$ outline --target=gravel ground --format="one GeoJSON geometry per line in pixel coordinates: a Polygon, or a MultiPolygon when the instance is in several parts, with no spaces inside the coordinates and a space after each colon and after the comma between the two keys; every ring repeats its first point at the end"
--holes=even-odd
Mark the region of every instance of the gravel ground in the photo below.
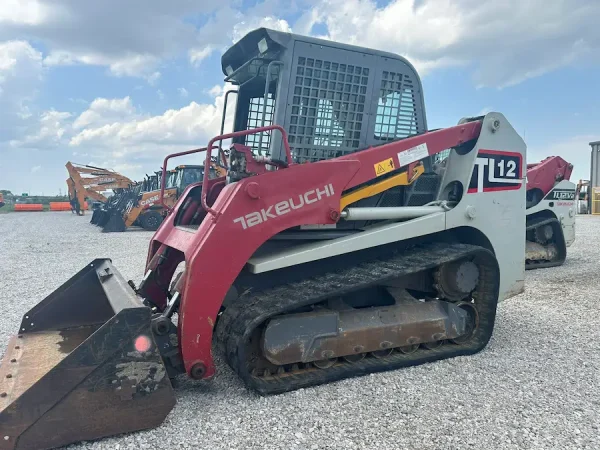
{"type": "MultiPolygon", "coordinates": [[[[261,449],[416,449],[483,448],[506,449],[536,448],[579,449],[600,447],[600,392],[597,388],[600,380],[600,319],[596,278],[600,256],[600,217],[578,215],[577,238],[563,267],[527,272],[525,293],[501,304],[493,338],[486,349],[475,356],[458,358],[412,368],[347,380],[328,385],[266,398],[247,392],[228,367],[219,362],[218,375],[210,382],[184,382],[177,391],[178,403],[163,425],[157,429],[70,447],[96,449],[154,448],[261,449]]],[[[150,232],[132,229],[124,233],[103,234],[89,223],[89,216],[77,217],[67,213],[11,213],[0,217],[0,285],[3,313],[0,317],[0,337],[4,343],[16,330],[23,314],[30,308],[95,257],[110,257],[126,279],[141,280],[150,232]]]]}

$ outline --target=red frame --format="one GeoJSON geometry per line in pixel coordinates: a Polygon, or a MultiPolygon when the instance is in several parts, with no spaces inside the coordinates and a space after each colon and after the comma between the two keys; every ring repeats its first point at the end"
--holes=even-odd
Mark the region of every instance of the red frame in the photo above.
{"type": "MultiPolygon", "coordinates": [[[[295,164],[225,185],[212,205],[207,204],[208,186],[220,180],[208,180],[206,170],[203,183],[202,204],[207,213],[197,230],[192,231],[175,225],[176,212],[184,203],[194,185],[190,185],[179,199],[174,209],[175,214],[169,214],[155,234],[149,248],[147,270],[152,269],[168,247],[178,250],[172,260],[164,266],[163,275],[169,278],[183,254],[186,262],[186,270],[182,282],[178,334],[181,355],[188,375],[194,366],[203,368],[203,378],[213,377],[215,368],[211,352],[213,328],[223,300],[238,275],[255,251],[266,241],[276,234],[292,227],[308,224],[334,224],[339,218],[342,192],[376,178],[374,165],[391,157],[399,168],[398,153],[425,143],[431,156],[444,150],[478,138],[481,128],[481,121],[474,121],[445,129],[434,131],[360,151],[337,158],[313,163],[295,164]],[[291,209],[250,228],[244,230],[238,218],[291,201],[300,202],[300,198],[309,199],[300,209],[291,209]],[[315,189],[319,189],[322,195],[318,196],[315,189]]],[[[209,163],[212,147],[216,141],[242,135],[276,129],[283,133],[288,163],[292,162],[285,132],[279,125],[219,136],[210,141],[206,157],[209,163]]],[[[161,305],[165,304],[164,294],[155,288],[152,300],[161,305]]]]}
{"type": "Polygon", "coordinates": [[[558,156],[552,156],[546,158],[540,162],[527,165],[527,190],[538,189],[545,195],[552,189],[558,180],[569,180],[574,166],[558,156]]]}

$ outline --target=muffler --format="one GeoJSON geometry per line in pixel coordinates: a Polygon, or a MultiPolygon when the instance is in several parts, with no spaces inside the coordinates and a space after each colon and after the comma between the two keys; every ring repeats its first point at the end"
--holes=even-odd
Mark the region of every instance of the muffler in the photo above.
{"type": "Polygon", "coordinates": [[[18,336],[12,338],[0,367],[0,450],[49,449],[84,440],[89,440],[156,427],[162,423],[175,404],[175,396],[166,368],[151,330],[151,310],[142,304],[132,289],[108,259],[96,259],[23,316],[18,336]]]}

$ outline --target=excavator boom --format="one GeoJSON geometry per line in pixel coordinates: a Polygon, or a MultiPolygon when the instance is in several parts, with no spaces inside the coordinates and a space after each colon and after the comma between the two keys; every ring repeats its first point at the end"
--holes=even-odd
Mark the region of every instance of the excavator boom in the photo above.
{"type": "Polygon", "coordinates": [[[99,202],[105,203],[108,199],[99,192],[124,188],[131,186],[132,182],[129,178],[110,170],[84,165],[76,164],[69,161],[65,166],[69,174],[67,181],[70,202],[72,206],[72,211],[80,215],[84,215],[84,211],[83,206],[86,198],[90,198],[99,202]]]}

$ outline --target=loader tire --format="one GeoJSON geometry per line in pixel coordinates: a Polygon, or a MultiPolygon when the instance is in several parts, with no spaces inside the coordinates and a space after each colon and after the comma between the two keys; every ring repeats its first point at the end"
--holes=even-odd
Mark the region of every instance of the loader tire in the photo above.
{"type": "Polygon", "coordinates": [[[163,216],[157,211],[150,210],[142,214],[140,221],[142,228],[152,231],[156,231],[159,227],[163,220],[163,216]]]}

